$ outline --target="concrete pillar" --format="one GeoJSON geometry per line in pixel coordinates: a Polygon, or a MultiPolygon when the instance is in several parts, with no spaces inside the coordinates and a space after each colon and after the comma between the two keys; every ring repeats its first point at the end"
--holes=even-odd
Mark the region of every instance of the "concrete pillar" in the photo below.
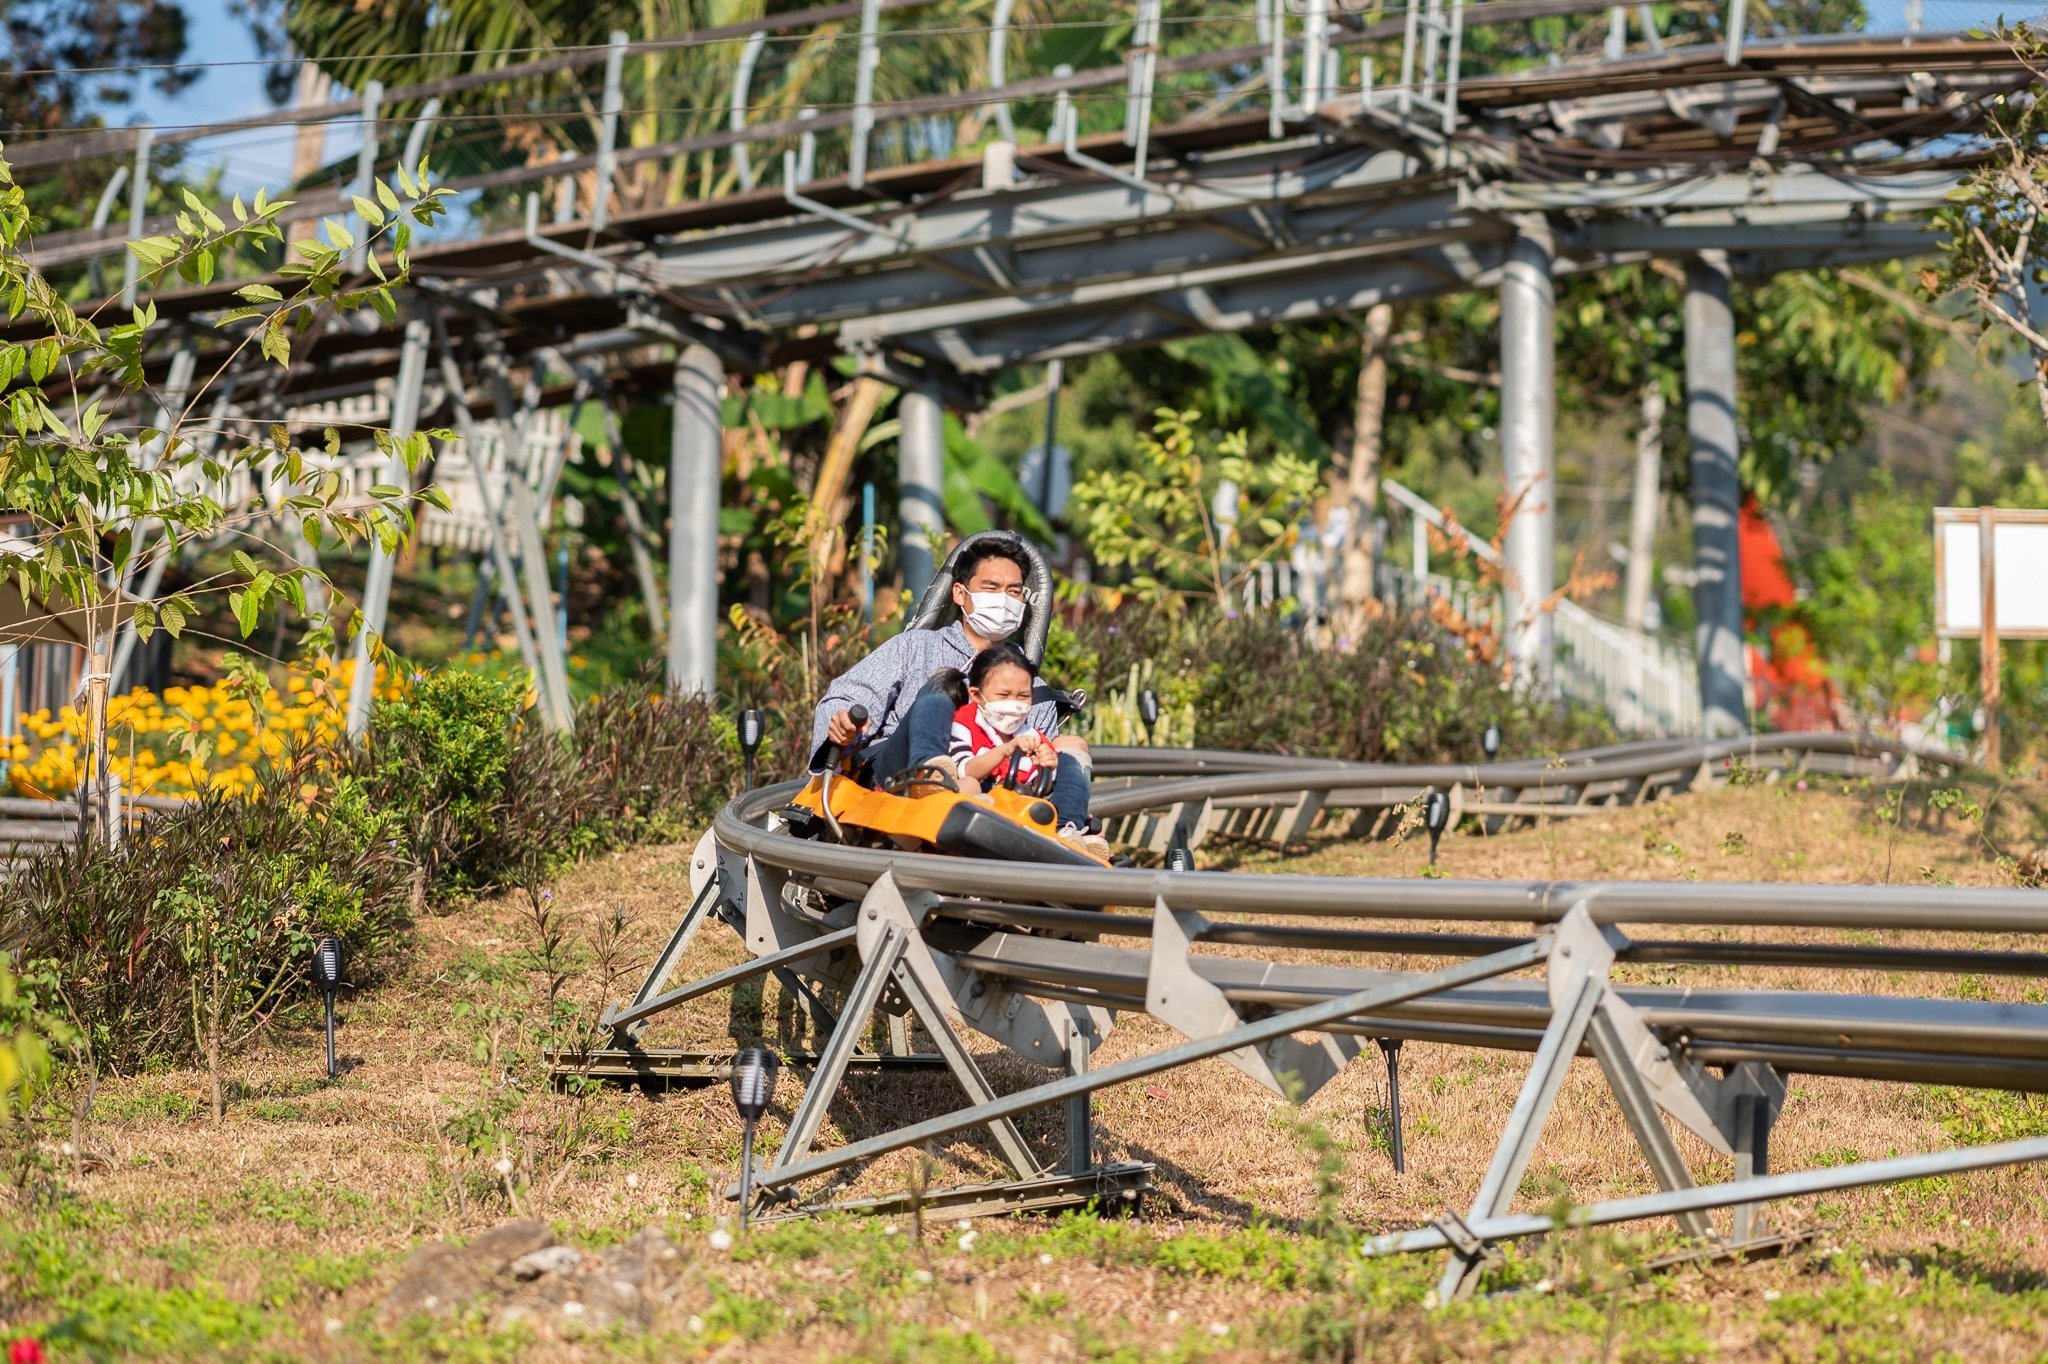
{"type": "Polygon", "coordinates": [[[1740,497],[1736,411],[1735,341],[1728,265],[1723,254],[1710,251],[1688,262],[1685,308],[1687,422],[1690,441],[1691,499],[1695,565],[1696,643],[1703,731],[1706,737],[1738,736],[1748,731],[1738,537],[1740,497]]]}
{"type": "Polygon", "coordinates": [[[904,589],[915,603],[933,577],[937,566],[936,548],[943,536],[944,437],[943,414],[938,398],[928,391],[906,387],[899,401],[900,434],[899,441],[899,562],[904,589]]]}
{"type": "Polygon", "coordinates": [[[669,488],[670,505],[668,678],[671,687],[686,694],[715,692],[718,613],[718,532],[723,454],[721,404],[726,372],[717,355],[701,345],[685,346],[673,371],[673,415],[669,488]]]}
{"type": "Polygon", "coordinates": [[[1554,654],[1551,616],[1540,609],[1553,590],[1555,566],[1554,362],[1552,252],[1548,228],[1539,221],[1525,225],[1512,244],[1501,284],[1502,377],[1500,434],[1506,495],[1512,511],[1505,542],[1506,577],[1505,594],[1507,654],[1515,663],[1518,680],[1550,687],[1554,654]]]}

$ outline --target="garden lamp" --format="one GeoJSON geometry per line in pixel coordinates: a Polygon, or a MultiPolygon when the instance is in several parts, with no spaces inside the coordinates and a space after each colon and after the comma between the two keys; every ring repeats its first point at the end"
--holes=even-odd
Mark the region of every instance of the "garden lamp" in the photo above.
{"type": "Polygon", "coordinates": [[[1402,1044],[1402,1039],[1381,1037],[1375,1040],[1385,1059],[1388,1081],[1389,1148],[1394,1170],[1397,1174],[1405,1173],[1405,1158],[1399,1085],[1399,1054],[1402,1044]]]}
{"type": "Polygon", "coordinates": [[[763,740],[766,718],[761,710],[748,709],[741,712],[738,721],[738,737],[744,755],[745,789],[751,791],[756,784],[756,759],[763,740]]]}
{"type": "Polygon", "coordinates": [[[1447,794],[1432,787],[1425,796],[1423,811],[1424,823],[1430,837],[1430,865],[1435,867],[1439,841],[1450,820],[1450,804],[1447,794]]]}
{"type": "Polygon", "coordinates": [[[1146,728],[1148,745],[1154,741],[1154,733],[1159,716],[1159,702],[1156,692],[1149,687],[1141,691],[1138,699],[1140,715],[1146,728]]]}
{"type": "Polygon", "coordinates": [[[1195,871],[1195,862],[1184,830],[1176,827],[1169,843],[1165,859],[1165,868],[1170,871],[1195,871]]]}
{"type": "Polygon", "coordinates": [[[345,968],[345,946],[338,937],[328,935],[320,938],[315,942],[311,970],[313,982],[323,993],[325,1010],[325,1035],[327,1076],[330,1081],[336,1078],[337,1071],[334,1039],[335,1031],[335,994],[342,981],[345,968]]]}
{"type": "Polygon", "coordinates": [[[1497,723],[1489,722],[1482,735],[1482,747],[1488,762],[1494,761],[1497,757],[1502,741],[1502,733],[1497,723]]]}
{"type": "Polygon", "coordinates": [[[753,1147],[756,1123],[770,1105],[779,1073],[779,1060],[773,1053],[761,1047],[750,1047],[740,1051],[733,1061],[731,1080],[734,1103],[744,1123],[740,1191],[740,1223],[743,1231],[747,1224],[752,1188],[753,1147]]]}

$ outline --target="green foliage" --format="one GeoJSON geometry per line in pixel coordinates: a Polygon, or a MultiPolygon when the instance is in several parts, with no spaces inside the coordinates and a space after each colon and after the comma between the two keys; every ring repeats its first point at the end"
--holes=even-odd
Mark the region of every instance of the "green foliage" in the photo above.
{"type": "MultiPolygon", "coordinates": [[[[103,575],[125,580],[191,542],[239,535],[281,507],[296,513],[312,543],[373,538],[391,548],[411,529],[414,497],[381,485],[362,503],[344,502],[344,479],[317,453],[294,447],[282,425],[259,430],[253,442],[223,443],[184,429],[186,411],[173,412],[165,430],[112,420],[123,409],[153,410],[142,357],[159,325],[153,303],[140,302],[131,320],[104,329],[77,313],[34,265],[25,195],[0,161],[0,292],[9,322],[30,339],[1,345],[0,505],[29,519],[30,539],[0,548],[0,583],[15,583],[29,599],[85,611],[85,628],[97,641],[109,638],[125,614],[103,575]],[[230,504],[229,489],[262,465],[271,497],[253,507],[230,504]]],[[[251,349],[287,368],[294,340],[331,311],[371,307],[388,319],[396,316],[393,288],[405,278],[412,227],[430,224],[443,209],[444,191],[428,186],[423,165],[417,175],[401,167],[394,186],[378,182],[375,200],[356,200],[372,234],[389,249],[390,271],[373,248],[365,256],[373,279],[363,287],[345,287],[353,238],[339,222],[327,220],[327,239],[293,243],[296,258],[276,270],[293,292],[258,283],[238,290],[245,305],[226,310],[215,325],[230,332],[227,365],[251,349]]],[[[176,233],[130,242],[144,286],[211,283],[224,258],[242,247],[283,241],[279,215],[286,206],[259,192],[248,206],[238,197],[218,213],[187,189],[176,217],[176,233]]],[[[155,603],[137,605],[128,617],[144,639],[159,626],[175,636],[198,611],[195,592],[221,593],[246,638],[264,611],[283,603],[307,611],[306,583],[321,576],[303,564],[271,569],[238,549],[231,569],[155,603]]],[[[416,468],[428,452],[428,432],[399,441],[379,431],[378,445],[416,468]]],[[[306,636],[314,648],[332,641],[332,631],[323,619],[306,636]]],[[[328,431],[326,456],[337,452],[340,437],[328,431]]]]}
{"type": "Polygon", "coordinates": [[[1147,663],[1158,671],[1162,709],[1192,707],[1195,745],[1372,761],[1472,761],[1487,723],[1501,724],[1506,752],[1536,754],[1599,742],[1609,733],[1600,719],[1580,711],[1538,703],[1505,686],[1498,670],[1473,656],[1466,646],[1422,616],[1382,616],[1367,623],[1348,650],[1315,648],[1282,621],[1266,616],[1232,617],[1208,610],[1173,619],[1157,613],[1122,612],[1089,620],[1078,632],[1071,685],[1092,678],[1122,679],[1147,663]]]}
{"type": "Polygon", "coordinates": [[[380,704],[374,713],[366,755],[359,763],[360,788],[371,808],[388,811],[397,822],[427,884],[437,887],[477,885],[490,880],[489,849],[502,839],[500,812],[505,802],[519,741],[523,690],[517,683],[461,669],[439,669],[425,675],[401,699],[380,704]]]}
{"type": "Polygon", "coordinates": [[[1161,408],[1150,431],[1139,438],[1137,469],[1098,471],[1075,486],[1071,514],[1083,530],[1095,561],[1106,569],[1127,571],[1132,590],[1149,603],[1178,608],[1194,597],[1222,607],[1237,597],[1258,567],[1287,553],[1297,540],[1295,525],[1320,483],[1316,469],[1308,460],[1285,451],[1254,461],[1243,430],[1216,437],[1198,433],[1202,413],[1161,408]],[[1216,507],[1219,490],[1229,484],[1237,493],[1228,507],[1216,507]]]}
{"type": "Polygon", "coordinates": [[[152,1059],[187,1060],[205,1049],[204,1036],[216,1036],[224,1055],[263,1026],[303,980],[310,937],[329,930],[347,932],[357,972],[371,971],[404,941],[407,868],[380,821],[350,807],[354,795],[306,802],[299,793],[312,759],[298,754],[251,799],[204,798],[191,808],[152,820],[144,834],[113,850],[92,840],[31,861],[16,873],[0,916],[0,937],[16,943],[23,959],[49,962],[62,986],[63,1005],[84,1031],[81,1043],[105,1070],[134,1071],[152,1059]]]}
{"type": "Polygon", "coordinates": [[[1935,220],[1948,234],[1941,265],[1923,271],[1922,282],[1932,292],[1962,294],[1982,331],[2002,336],[2029,355],[2043,422],[2048,422],[2048,329],[2035,313],[2044,252],[2048,252],[2048,113],[2039,76],[2048,57],[2048,41],[2027,24],[2008,25],[2001,16],[1994,33],[2037,76],[2032,88],[2013,96],[1999,95],[1981,107],[1988,117],[1983,136],[1989,151],[1965,176],[1935,220]]]}
{"type": "Polygon", "coordinates": [[[1927,709],[1951,680],[1933,656],[1933,541],[1926,509],[1900,494],[1888,473],[1879,470],[1845,508],[1822,511],[1815,529],[1825,547],[1801,557],[1797,565],[1809,589],[1798,610],[1834,680],[1865,723],[1891,729],[1903,715],[1927,709]]]}

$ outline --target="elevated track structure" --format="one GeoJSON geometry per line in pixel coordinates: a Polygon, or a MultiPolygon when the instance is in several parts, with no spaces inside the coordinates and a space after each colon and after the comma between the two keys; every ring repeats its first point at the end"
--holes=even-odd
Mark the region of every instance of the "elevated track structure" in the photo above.
{"type": "MultiPolygon", "coordinates": [[[[2048,1158],[2043,1137],[1793,1173],[1769,1171],[1769,1136],[1795,1074],[2048,1092],[2048,1008],[1954,998],[1939,978],[1957,973],[2032,976],[2048,967],[2048,892],[1934,887],[1381,879],[1007,864],[797,838],[777,816],[797,788],[793,782],[745,794],[722,811],[691,862],[692,902],[632,999],[607,1009],[610,1048],[560,1059],[562,1071],[649,1083],[717,1075],[718,1054],[648,1045],[646,1031],[675,1007],[773,975],[809,1010],[817,1042],[776,1153],[751,1176],[767,1217],[834,1207],[900,1209],[910,1195],[832,1203],[831,1190],[876,1157],[986,1129],[1007,1177],[915,1195],[928,1215],[946,1217],[1136,1199],[1151,1185],[1148,1165],[1099,1161],[1089,1094],[1219,1057],[1278,1095],[1306,1100],[1371,1045],[1388,1064],[1399,1168],[1398,1053],[1405,1042],[1530,1054],[1528,1074],[1471,1208],[1369,1243],[1369,1253],[1448,1250],[1442,1300],[1467,1292],[1502,1241],[1578,1225],[1668,1217],[1705,1253],[1753,1253],[1784,1243],[1763,1226],[1762,1205],[1773,1199],[2048,1158]],[[1517,1191],[1571,1059],[1593,1057],[1661,1193],[1577,1207],[1565,1220],[1513,1210],[1517,1191]],[[858,1105],[863,1127],[837,1148],[820,1144],[826,1115],[854,1067],[945,1067],[967,1100],[953,1112],[916,1117],[858,1105]],[[1769,967],[1798,976],[1796,988],[1621,984],[1615,968],[1647,961],[1668,969],[1769,967]],[[714,919],[741,935],[751,960],[682,985],[673,980],[699,929],[714,919]],[[1092,1059],[1123,1013],[1149,1014],[1185,1040],[1098,1068],[1092,1059]],[[964,1042],[973,1031],[1042,1070],[1045,1081],[999,1093],[964,1042]],[[1666,1118],[1734,1161],[1732,1180],[1698,1186],[1666,1118]],[[1014,1120],[1043,1109],[1065,1110],[1065,1151],[1046,1158],[1014,1120]],[[1886,996],[1839,990],[1838,972],[1882,969],[1907,986],[1886,996]],[[891,1020],[888,1054],[862,1051],[874,1019],[891,1020]],[[912,1052],[913,1020],[932,1049],[912,1052]]],[[[1295,842],[1316,810],[1332,833],[1444,788],[1479,793],[1467,811],[1475,821],[1548,817],[1664,796],[1743,768],[1764,782],[1806,774],[1886,780],[1939,770],[1950,758],[1833,735],[1788,735],[1754,743],[1632,743],[1544,762],[1398,768],[1190,750],[1108,749],[1101,807],[1124,832],[1167,847],[1222,834],[1295,842]]]]}
{"type": "MultiPolygon", "coordinates": [[[[465,514],[420,533],[486,553],[554,726],[572,723],[550,584],[536,567],[562,465],[581,445],[558,415],[654,395],[674,407],[664,515],[628,496],[637,577],[679,687],[715,688],[722,394],[733,377],[841,356],[902,389],[897,544],[905,586],[922,587],[942,533],[943,410],[985,403],[994,377],[1011,367],[1356,311],[1381,302],[1483,288],[1501,292],[1504,491],[1523,500],[1506,538],[1504,629],[1511,654],[1541,674],[1614,686],[1593,666],[1559,666],[1546,601],[1554,582],[1551,291],[1560,274],[1655,258],[1684,262],[1698,600],[1698,706],[1629,704],[1641,729],[1743,730],[1731,289],[1752,274],[1916,255],[1933,245],[1925,220],[1973,162],[1988,103],[2024,89],[2031,74],[1999,43],[1968,35],[1744,34],[1744,5],[1660,35],[1649,10],[1569,0],[1416,0],[1378,21],[1314,0],[1235,16],[1165,15],[1158,0],[1081,22],[1130,26],[1123,59],[1087,70],[1020,71],[1009,0],[995,0],[983,30],[988,59],[949,87],[884,99],[889,53],[918,34],[915,0],[856,0],[691,33],[614,41],[257,118],[184,128],[102,130],[8,147],[21,177],[94,156],[125,161],[128,223],[42,237],[37,258],[49,268],[83,267],[155,227],[145,210],[151,149],[330,119],[362,128],[357,180],[339,189],[307,188],[287,218],[343,214],[377,168],[439,146],[443,99],[578,72],[603,73],[592,147],[451,181],[482,196],[527,189],[523,221],[480,209],[473,235],[416,248],[404,315],[392,326],[337,316],[300,340],[285,368],[250,357],[207,395],[211,431],[254,420],[316,430],[344,408],[355,422],[456,428],[473,450],[443,461],[465,514]],[[627,59],[675,49],[728,53],[733,64],[727,127],[636,146],[620,80],[627,59]],[[726,193],[641,209],[617,202],[622,169],[683,155],[721,159],[726,193]],[[776,53],[819,33],[857,46],[851,89],[797,87],[776,53]],[[1575,16],[1606,40],[1531,66],[1530,22],[1575,16]],[[967,156],[950,153],[957,119],[991,118],[1004,135],[967,156]],[[1083,134],[1083,105],[1121,104],[1122,130],[1083,134]],[[759,119],[753,91],[773,80],[781,103],[805,102],[794,116],[759,119]],[[1162,53],[1162,22],[1215,38],[1162,53]],[[1489,34],[1520,69],[1477,70],[1489,34]],[[666,549],[666,598],[652,565],[666,549]]],[[[160,320],[148,373],[168,411],[181,411],[194,369],[225,361],[229,339],[211,327],[246,276],[153,295],[160,320]]],[[[392,473],[351,427],[344,472],[365,487],[392,473]]],[[[373,571],[363,604],[371,632],[383,628],[391,579],[373,571]]],[[[1567,647],[1633,648],[1592,631],[1567,647]]]]}

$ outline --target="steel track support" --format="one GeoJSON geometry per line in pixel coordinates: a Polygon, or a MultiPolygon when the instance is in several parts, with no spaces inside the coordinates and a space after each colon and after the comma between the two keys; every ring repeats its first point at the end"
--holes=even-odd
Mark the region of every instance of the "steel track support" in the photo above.
{"type": "MultiPolygon", "coordinates": [[[[1067,1100],[1066,1149],[1068,1174],[1078,1176],[1087,1173],[1095,1164],[1092,1137],[1092,1097],[1081,1093],[1067,1100]]],[[[1068,1074],[1072,1077],[1084,1076],[1091,1067],[1092,1041],[1086,1030],[1070,1022],[1068,1033],[1068,1074]]]]}
{"type": "MultiPolygon", "coordinates": [[[[909,1001],[913,1011],[933,1037],[936,1048],[973,1104],[988,1104],[996,1098],[995,1092],[949,1024],[940,1000],[928,990],[921,976],[899,952],[892,970],[895,985],[909,1001]]],[[[987,1124],[999,1149],[1019,1180],[1035,1179],[1044,1173],[1011,1117],[998,1117],[987,1124]]]]}
{"type": "MultiPolygon", "coordinates": [[[[1466,1223],[1506,1215],[1573,1057],[1577,1053],[1606,985],[1604,972],[1590,971],[1560,956],[1553,958],[1552,1020],[1543,1037],[1466,1223]]],[[[1454,1250],[1437,1288],[1437,1302],[1446,1303],[1469,1294],[1486,1255],[1483,1243],[1467,1243],[1454,1250]]]]}
{"type": "MultiPolygon", "coordinates": [[[[1660,1188],[1669,1191],[1693,1187],[1694,1182],[1648,1088],[1632,1062],[1611,1011],[1597,1008],[1589,1026],[1593,1052],[1634,1136],[1646,1156],[1660,1188]]],[[[1676,1215],[1681,1229],[1695,1241],[1710,1241],[1716,1237],[1704,1211],[1689,1210],[1676,1215]]]]}
{"type": "Polygon", "coordinates": [[[524,579],[524,594],[532,614],[532,634],[540,666],[537,678],[544,722],[557,732],[570,733],[574,722],[562,642],[554,627],[555,599],[548,577],[540,508],[535,497],[532,456],[527,438],[528,424],[539,402],[538,376],[530,373],[524,393],[515,401],[502,340],[492,335],[486,340],[485,367],[505,453],[507,498],[500,504],[518,548],[518,567],[524,579]]]}
{"type": "Polygon", "coordinates": [[[1525,222],[1510,247],[1501,282],[1501,444],[1507,513],[1504,586],[1507,650],[1514,663],[1518,682],[1550,688],[1554,664],[1552,621],[1545,607],[1555,579],[1555,416],[1553,247],[1548,225],[1540,218],[1525,222]]]}
{"type": "Polygon", "coordinates": [[[868,1021],[893,977],[908,943],[904,931],[894,924],[887,926],[874,953],[865,960],[840,1013],[839,1024],[819,1055],[818,1063],[768,1173],[789,1168],[807,1157],[832,1099],[843,1079],[848,1061],[857,1050],[868,1021]]]}
{"type": "MultiPolygon", "coordinates": [[[[354,650],[356,668],[351,687],[345,730],[351,740],[360,738],[368,728],[375,691],[375,659],[372,652],[372,639],[382,640],[398,547],[387,548],[383,540],[373,537],[362,607],[363,617],[354,650]]],[[[383,482],[410,490],[411,475],[401,451],[416,429],[431,327],[426,317],[417,312],[406,320],[399,369],[394,386],[390,436],[392,447],[383,482]]]]}
{"type": "Polygon", "coordinates": [[[1073,1097],[1157,1074],[1244,1047],[1257,1047],[1295,1032],[1317,1031],[1350,1018],[1535,965],[1547,959],[1552,944],[1541,938],[1507,950],[1269,1016],[1219,1036],[1202,1038],[1076,1076],[1069,1076],[796,1161],[781,1164],[760,1176],[763,1188],[778,1188],[993,1121],[1064,1102],[1073,1097]]]}
{"type": "Polygon", "coordinates": [[[1749,732],[1739,550],[1740,489],[1735,342],[1729,266],[1725,254],[1711,251],[1688,261],[1684,310],[1688,428],[1691,444],[1692,523],[1695,552],[1696,651],[1704,739],[1739,736],[1749,732]]]}
{"type": "Polygon", "coordinates": [[[692,344],[683,347],[673,370],[671,456],[669,476],[669,624],[667,670],[670,689],[688,695],[713,695],[716,687],[718,563],[718,525],[723,457],[721,402],[726,375],[721,360],[708,347],[692,344]]]}
{"type": "MultiPolygon", "coordinates": [[[[501,501],[477,458],[471,457],[471,466],[485,512],[497,589],[508,606],[516,642],[528,673],[538,680],[542,675],[539,654],[522,591],[501,501]]],[[[442,317],[436,310],[433,319],[442,375],[466,449],[476,451],[479,447],[477,424],[464,396],[466,385],[442,317]]],[[[542,707],[543,720],[551,723],[551,709],[542,707]]]]}

